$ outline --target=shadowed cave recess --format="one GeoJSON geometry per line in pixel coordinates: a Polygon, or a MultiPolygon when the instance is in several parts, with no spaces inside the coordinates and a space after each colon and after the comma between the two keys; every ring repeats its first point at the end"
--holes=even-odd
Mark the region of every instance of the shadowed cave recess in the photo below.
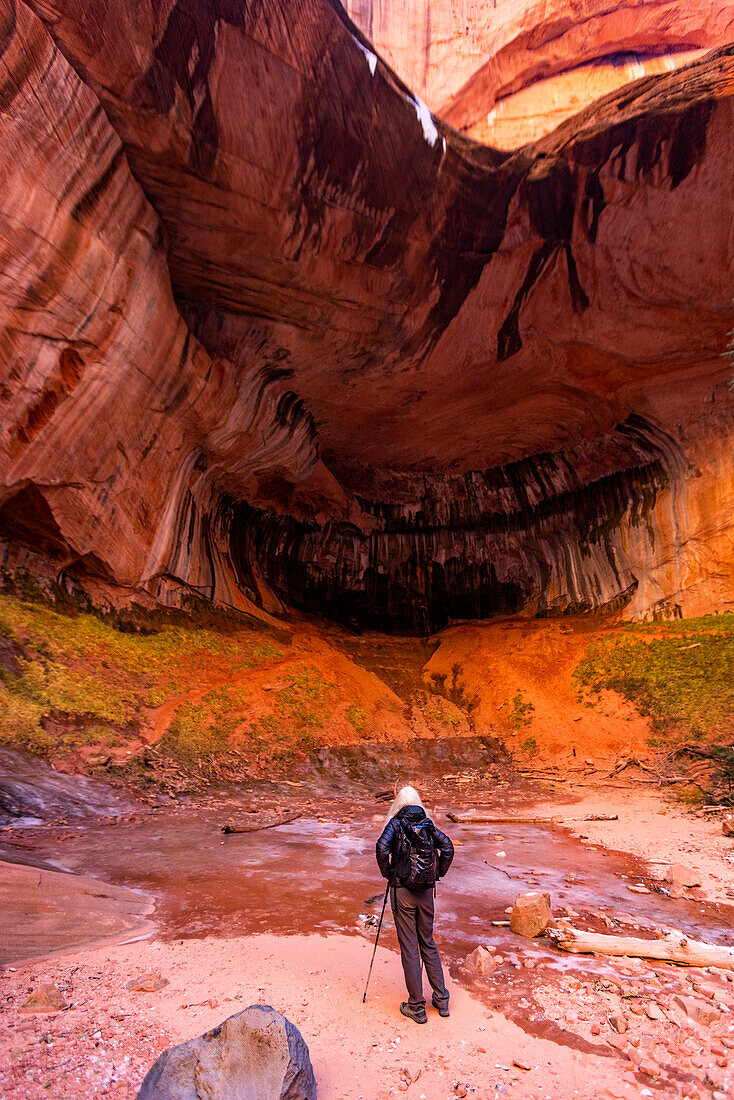
{"type": "Polygon", "coordinates": [[[256,601],[258,578],[264,578],[284,603],[352,625],[391,631],[430,633],[458,620],[511,614],[529,609],[539,615],[624,608],[634,596],[638,582],[624,545],[622,527],[631,528],[652,554],[656,539],[654,508],[657,500],[686,469],[686,459],[672,439],[637,416],[631,417],[606,439],[575,456],[545,454],[493,469],[444,478],[392,478],[393,493],[398,481],[404,502],[359,499],[365,521],[362,527],[346,522],[311,524],[242,504],[231,506],[231,551],[243,588],[256,601]],[[594,463],[604,472],[593,473],[594,463]]]}

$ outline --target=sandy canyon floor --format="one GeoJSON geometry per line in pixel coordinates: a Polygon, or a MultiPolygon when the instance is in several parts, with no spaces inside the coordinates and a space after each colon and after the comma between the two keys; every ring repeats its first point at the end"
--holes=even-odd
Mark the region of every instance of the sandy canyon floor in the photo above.
{"type": "MultiPolygon", "coordinates": [[[[429,1009],[429,1025],[419,1028],[398,1014],[403,982],[391,921],[382,936],[367,1003],[361,999],[375,931],[363,918],[379,909],[379,884],[371,850],[385,806],[363,799],[308,797],[307,789],[284,786],[246,804],[221,794],[171,809],[149,810],[111,826],[5,829],[1,841],[5,858],[38,864],[32,871],[4,863],[3,943],[16,936],[0,973],[0,1003],[5,1024],[0,1041],[0,1096],[133,1098],[148,1067],[165,1047],[199,1034],[250,1003],[270,1003],[297,1024],[310,1048],[321,1100],[379,1100],[403,1094],[426,1100],[468,1095],[481,1100],[504,1093],[520,1097],[727,1096],[734,1086],[729,1060],[734,1044],[734,986],[725,973],[634,960],[562,955],[547,939],[524,940],[499,923],[518,892],[537,886],[551,891],[555,916],[570,916],[575,926],[651,936],[661,927],[675,927],[716,943],[734,943],[734,914],[729,896],[733,851],[712,815],[694,816],[630,785],[609,787],[596,776],[590,789],[564,784],[563,799],[526,790],[507,816],[556,816],[563,824],[450,825],[444,814],[471,801],[445,784],[432,791],[434,812],[457,842],[457,859],[438,896],[437,940],[451,974],[452,1016],[446,1021],[429,1009]],[[269,812],[288,803],[304,816],[277,829],[223,837],[219,826],[226,816],[246,817],[254,805],[269,812]],[[96,880],[99,912],[75,932],[87,944],[70,948],[70,882],[89,895],[96,880]],[[702,885],[676,900],[659,891],[668,861],[700,870],[702,885]],[[66,1009],[32,1014],[22,1008],[31,992],[47,982],[62,992],[66,1009]],[[502,961],[485,977],[467,973],[461,961],[479,942],[491,946],[502,961]],[[38,899],[34,902],[9,877],[36,875],[38,899]],[[617,822],[586,822],[587,813],[618,813],[617,822]],[[53,864],[78,873],[73,879],[45,870],[53,864]],[[66,948],[50,955],[42,945],[66,948]]],[[[495,813],[508,807],[487,788],[484,799],[495,813]]]]}

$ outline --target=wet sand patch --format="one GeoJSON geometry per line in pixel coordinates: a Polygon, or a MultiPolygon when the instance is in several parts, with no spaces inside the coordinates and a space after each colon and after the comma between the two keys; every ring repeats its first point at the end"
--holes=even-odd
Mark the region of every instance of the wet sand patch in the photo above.
{"type": "Polygon", "coordinates": [[[100,940],[112,940],[149,933],[155,928],[148,918],[154,907],[153,899],[141,892],[103,882],[96,878],[0,861],[0,965],[74,948],[100,940]]]}

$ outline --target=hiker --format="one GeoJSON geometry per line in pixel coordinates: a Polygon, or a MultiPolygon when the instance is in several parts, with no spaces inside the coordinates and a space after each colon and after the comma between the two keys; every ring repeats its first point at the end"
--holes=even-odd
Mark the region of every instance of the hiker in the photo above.
{"type": "Polygon", "coordinates": [[[390,882],[391,907],[401,952],[401,958],[409,1000],[400,1004],[400,1012],[420,1025],[427,1022],[422,985],[421,959],[432,988],[432,1003],[442,1017],[449,1017],[449,993],[446,987],[438,951],[433,938],[435,884],[449,869],[454,853],[452,842],[428,817],[420,797],[413,787],[401,788],[390,808],[384,829],[376,845],[376,856],[381,875],[390,882]]]}

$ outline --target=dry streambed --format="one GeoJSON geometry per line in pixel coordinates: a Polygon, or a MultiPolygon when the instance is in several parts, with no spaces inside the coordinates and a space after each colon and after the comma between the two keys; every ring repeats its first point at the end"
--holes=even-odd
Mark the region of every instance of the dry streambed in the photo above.
{"type": "MultiPolygon", "coordinates": [[[[283,804],[238,805],[214,799],[209,804],[156,811],[115,825],[29,829],[16,839],[39,858],[61,857],[65,866],[156,895],[157,941],[85,950],[0,971],[0,998],[7,1026],[0,1044],[0,1092],[5,1098],[46,1096],[62,1079],[64,1097],[133,1097],[146,1069],[164,1046],[192,1037],[251,1002],[271,1003],[295,1022],[310,1045],[322,1098],[377,1100],[404,1092],[430,1100],[465,1095],[488,1098],[504,1091],[523,1097],[670,1095],[704,1097],[730,1090],[729,1056],[734,1042],[734,987],[725,973],[642,961],[561,954],[546,937],[524,939],[507,928],[508,909],[522,890],[549,891],[555,916],[591,933],[654,936],[657,929],[674,927],[720,944],[731,942],[730,912],[707,904],[695,889],[676,899],[659,894],[640,864],[572,840],[559,828],[526,825],[450,826],[457,848],[456,868],[439,888],[437,938],[454,977],[454,1010],[448,1023],[432,1016],[426,1029],[407,1024],[396,1010],[403,991],[393,930],[386,927],[368,1004],[360,1002],[374,931],[360,916],[376,909],[372,848],[379,823],[370,819],[376,807],[300,802],[302,817],[278,827],[227,836],[220,831],[225,820],[267,822],[284,812],[283,804]],[[50,982],[64,996],[65,1006],[34,1013],[22,1007],[34,990],[50,982]],[[463,963],[480,943],[493,962],[474,974],[463,963]]],[[[6,849],[12,848],[14,833],[5,834],[6,849]]]]}

